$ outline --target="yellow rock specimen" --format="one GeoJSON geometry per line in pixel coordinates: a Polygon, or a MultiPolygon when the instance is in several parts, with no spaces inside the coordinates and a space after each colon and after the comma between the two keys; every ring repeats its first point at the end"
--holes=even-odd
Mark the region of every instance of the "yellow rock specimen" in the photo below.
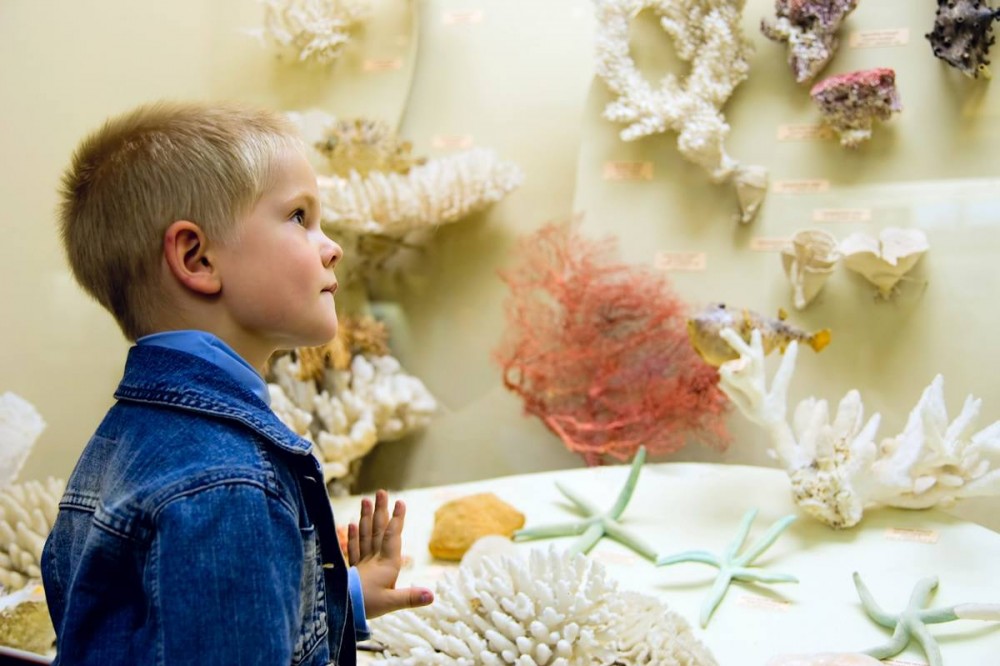
{"type": "Polygon", "coordinates": [[[510,538],[516,530],[520,529],[525,524],[525,516],[514,508],[491,493],[481,493],[448,501],[437,509],[429,549],[435,558],[458,561],[478,538],[488,535],[500,535],[510,538]]]}

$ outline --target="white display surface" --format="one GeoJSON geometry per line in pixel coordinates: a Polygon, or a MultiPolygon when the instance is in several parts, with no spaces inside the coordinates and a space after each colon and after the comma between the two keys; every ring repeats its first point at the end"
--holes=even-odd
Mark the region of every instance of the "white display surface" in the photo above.
{"type": "MultiPolygon", "coordinates": [[[[658,568],[616,542],[602,539],[591,552],[625,588],[656,595],[687,620],[723,666],[759,666],[777,654],[858,651],[887,642],[889,634],[865,615],[852,582],[852,572],[858,571],[881,607],[890,614],[904,609],[916,581],[935,574],[940,580],[931,608],[964,603],[1000,603],[1000,535],[938,511],[870,510],[857,528],[837,532],[795,511],[785,473],[773,469],[693,463],[646,464],[621,522],[664,555],[694,549],[720,553],[732,542],[741,519],[749,508],[760,510],[745,545],[750,546],[775,521],[792,512],[800,517],[756,563],[767,570],[797,575],[799,583],[765,585],[733,583],[705,629],[698,628],[698,616],[717,570],[704,564],[688,563],[658,568]]],[[[492,492],[527,515],[526,527],[570,520],[576,512],[553,484],[556,480],[603,508],[612,506],[627,476],[627,465],[522,475],[392,493],[390,499],[404,499],[408,505],[403,550],[413,561],[401,574],[399,585],[431,585],[456,564],[433,559],[427,550],[435,509],[448,500],[479,492],[492,492]]],[[[962,620],[931,626],[948,666],[995,666],[1000,660],[1000,623],[962,620]]],[[[361,498],[353,496],[332,501],[340,525],[357,518],[361,498]]],[[[903,666],[927,664],[916,643],[888,663],[903,666]]],[[[518,549],[571,545],[574,537],[518,543],[518,549]]]]}

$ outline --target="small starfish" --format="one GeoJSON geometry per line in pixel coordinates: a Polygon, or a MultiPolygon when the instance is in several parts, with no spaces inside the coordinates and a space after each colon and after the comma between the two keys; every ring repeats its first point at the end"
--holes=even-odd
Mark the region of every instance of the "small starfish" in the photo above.
{"type": "Polygon", "coordinates": [[[656,561],[657,566],[669,565],[683,562],[699,562],[717,567],[719,571],[709,596],[703,605],[700,615],[700,624],[704,628],[725,594],[732,580],[769,583],[788,582],[798,582],[797,578],[789,574],[771,573],[756,570],[751,566],[754,560],[766,551],[776,540],[797,518],[793,515],[788,515],[774,523],[763,536],[744,553],[739,555],[757,513],[757,509],[751,509],[744,515],[736,537],[725,552],[720,557],[706,551],[688,551],[669,556],[660,556],[656,561]]]}
{"type": "Polygon", "coordinates": [[[559,491],[586,515],[584,519],[566,523],[554,524],[519,530],[514,535],[515,542],[532,539],[582,535],[567,551],[572,554],[588,553],[602,537],[608,536],[628,547],[647,559],[655,562],[656,556],[655,550],[624,528],[619,521],[633,494],[641,468],[646,456],[646,447],[640,447],[633,460],[628,478],[611,509],[603,513],[589,502],[558,482],[555,483],[559,491]]]}
{"type": "Polygon", "coordinates": [[[889,642],[884,645],[864,651],[868,655],[881,660],[897,655],[903,651],[914,638],[921,647],[930,666],[943,666],[941,650],[925,625],[949,622],[960,619],[1000,620],[1000,604],[962,604],[934,609],[921,609],[938,585],[938,578],[933,576],[922,579],[915,585],[906,608],[901,613],[893,615],[885,612],[878,606],[869,590],[862,581],[858,572],[853,572],[853,580],[866,614],[879,625],[894,630],[889,642]]]}

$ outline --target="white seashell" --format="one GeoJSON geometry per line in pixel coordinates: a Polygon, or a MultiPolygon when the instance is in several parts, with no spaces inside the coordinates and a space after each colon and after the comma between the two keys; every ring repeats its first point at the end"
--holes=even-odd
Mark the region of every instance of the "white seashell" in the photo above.
{"type": "Polygon", "coordinates": [[[897,284],[904,275],[914,268],[919,259],[929,248],[929,243],[925,233],[921,230],[888,227],[882,230],[877,238],[863,233],[856,233],[849,236],[840,243],[840,250],[844,257],[844,265],[849,269],[859,273],[876,286],[881,297],[888,298],[897,284]]]}
{"type": "Polygon", "coordinates": [[[802,310],[814,299],[826,282],[842,256],[836,238],[831,234],[822,230],[801,230],[793,236],[790,243],[781,253],[782,265],[793,286],[793,301],[796,308],[802,310]]]}

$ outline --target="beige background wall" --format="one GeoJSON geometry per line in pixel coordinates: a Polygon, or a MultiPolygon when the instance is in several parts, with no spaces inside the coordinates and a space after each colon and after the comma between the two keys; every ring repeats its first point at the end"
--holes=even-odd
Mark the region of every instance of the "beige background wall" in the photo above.
{"type": "MultiPolygon", "coordinates": [[[[35,404],[49,423],[22,476],[64,475],[110,402],[127,346],[112,321],[75,286],[65,264],[54,227],[55,188],[75,143],[106,116],[156,98],[239,98],[291,111],[317,107],[342,117],[365,115],[395,122],[420,154],[439,155],[435,140],[466,136],[523,167],[524,185],[498,206],[439,232],[415,274],[389,294],[395,352],[441,401],[442,413],[422,436],[377,448],[365,466],[364,485],[419,486],[581,464],[504,390],[489,354],[500,338],[505,288],[496,276],[516,238],[549,220],[583,212],[582,230],[594,235],[616,234],[624,260],[650,265],[660,252],[705,252],[707,269],[670,275],[675,286],[695,307],[718,300],[771,313],[791,302],[776,253],[750,248],[816,225],[839,236],[903,225],[926,230],[933,248],[893,302],[876,302],[867,283],[841,269],[815,304],[792,318],[805,327],[832,327],[834,342],[821,356],[803,352],[792,388],[793,401],[810,394],[836,401],[850,388],[859,388],[869,409],[883,412],[882,435],[895,435],[933,374],[943,372],[950,409],[957,412],[967,392],[983,398],[983,421],[1000,418],[996,300],[1000,213],[1000,90],[985,81],[968,81],[933,58],[923,36],[933,22],[934,0],[884,0],[861,3],[846,32],[908,29],[906,44],[882,48],[843,48],[825,75],[881,65],[895,68],[905,111],[876,130],[874,140],[851,153],[832,141],[781,141],[779,127],[819,122],[806,90],[792,81],[782,48],[762,38],[756,26],[773,5],[772,0],[748,0],[743,26],[757,47],[750,75],[725,110],[733,129],[726,146],[737,159],[768,166],[773,180],[823,179],[829,188],[824,194],[770,195],[755,223],[742,228],[730,219],[736,206],[729,188],[709,185],[703,172],[680,159],[672,133],[624,145],[600,112],[611,97],[593,73],[594,12],[589,0],[378,0],[366,30],[332,69],[308,71],[277,61],[272,50],[246,33],[261,26],[262,9],[254,0],[6,0],[0,4],[0,196],[4,242],[0,246],[0,391],[12,390],[35,404]],[[652,182],[609,182],[601,174],[607,161],[653,162],[652,182]],[[870,210],[868,223],[815,223],[812,211],[826,207],[870,210]]],[[[730,419],[735,442],[727,453],[685,449],[675,459],[770,464],[760,432],[736,415],[730,419]]],[[[633,55],[650,78],[674,68],[671,45],[645,14],[633,23],[633,55]]],[[[972,501],[963,510],[985,520],[1000,504],[972,501]]]]}

